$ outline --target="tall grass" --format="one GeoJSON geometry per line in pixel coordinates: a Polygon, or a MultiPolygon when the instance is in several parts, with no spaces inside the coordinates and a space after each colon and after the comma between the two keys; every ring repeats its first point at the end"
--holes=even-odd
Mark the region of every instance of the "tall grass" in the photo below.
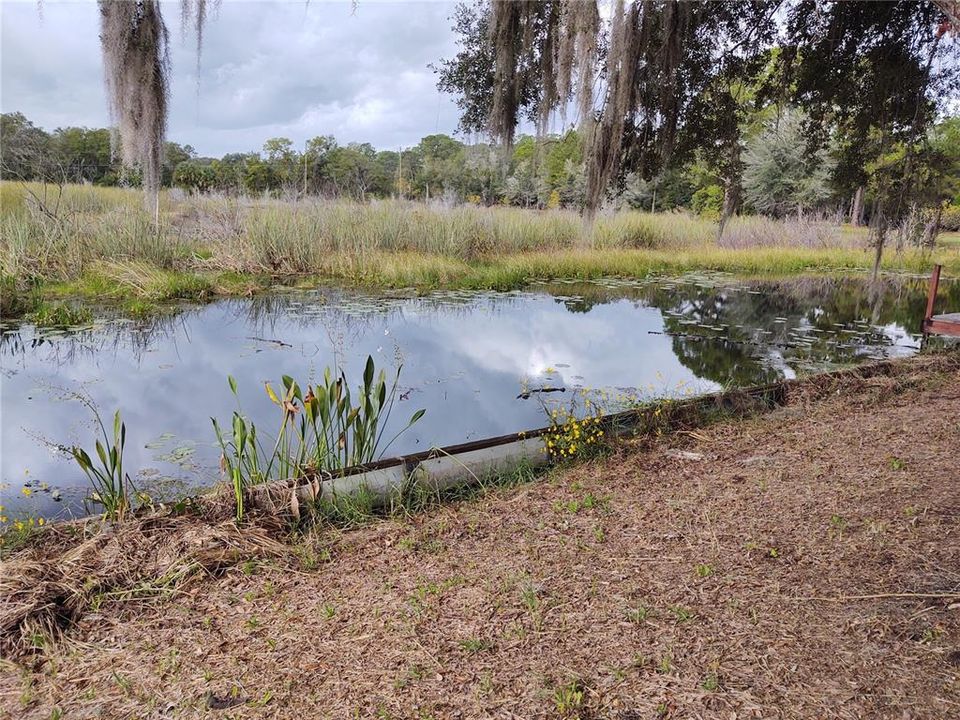
{"type": "MultiPolygon", "coordinates": [[[[158,299],[243,290],[239,276],[325,277],[374,286],[416,285],[503,288],[521,286],[529,277],[578,278],[708,269],[758,273],[793,273],[827,268],[868,269],[872,262],[865,237],[829,223],[784,221],[753,217],[734,218],[718,244],[714,221],[679,213],[608,212],[588,226],[576,212],[562,210],[536,211],[506,207],[445,207],[393,200],[362,203],[310,199],[297,202],[265,198],[191,197],[174,190],[162,194],[160,227],[143,211],[137,190],[75,186],[60,187],[0,182],[0,278],[12,278],[21,293],[34,281],[68,283],[83,277],[88,294],[112,294],[158,299]]],[[[885,255],[884,268],[927,271],[931,257],[918,249],[885,255]]],[[[935,254],[949,272],[960,272],[960,247],[943,246],[935,254]]],[[[84,289],[68,284],[64,291],[84,289]]]]}
{"type": "MultiPolygon", "coordinates": [[[[159,229],[137,200],[135,192],[123,189],[80,186],[53,186],[36,183],[20,183],[2,182],[0,186],[0,274],[20,279],[67,280],[77,277],[92,266],[104,260],[144,262],[161,269],[175,269],[189,263],[196,243],[164,218],[159,229]]],[[[167,199],[163,204],[169,208],[170,203],[167,199]]]]}

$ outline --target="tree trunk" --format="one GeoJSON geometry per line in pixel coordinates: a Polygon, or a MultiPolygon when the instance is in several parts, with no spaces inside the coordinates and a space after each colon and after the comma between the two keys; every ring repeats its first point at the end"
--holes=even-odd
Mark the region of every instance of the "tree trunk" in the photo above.
{"type": "Polygon", "coordinates": [[[940,226],[944,206],[942,202],[938,206],[935,214],[933,218],[926,226],[922,242],[923,246],[931,249],[935,246],[936,240],[940,230],[940,226]]]}
{"type": "Polygon", "coordinates": [[[873,216],[871,219],[871,234],[873,238],[875,250],[875,254],[872,277],[874,281],[878,278],[881,265],[883,252],[886,239],[887,229],[887,221],[882,207],[878,203],[874,210],[873,216]]]}
{"type": "Polygon", "coordinates": [[[856,190],[853,201],[850,220],[851,224],[858,227],[863,225],[863,200],[864,188],[861,184],[856,190]]]}
{"type": "Polygon", "coordinates": [[[734,179],[729,179],[726,184],[724,194],[724,199],[721,216],[718,229],[717,240],[719,242],[723,235],[726,226],[729,220],[735,213],[739,203],[739,198],[740,192],[739,183],[734,179]]]}
{"type": "Polygon", "coordinates": [[[740,173],[741,169],[740,156],[740,145],[738,139],[731,142],[728,172],[725,179],[724,200],[717,235],[717,243],[721,240],[728,221],[738,209],[740,200],[740,173]]]}

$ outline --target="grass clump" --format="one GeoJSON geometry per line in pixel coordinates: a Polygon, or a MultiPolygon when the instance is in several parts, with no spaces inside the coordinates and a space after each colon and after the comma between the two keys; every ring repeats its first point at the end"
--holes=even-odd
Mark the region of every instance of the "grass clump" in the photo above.
{"type": "Polygon", "coordinates": [[[580,680],[574,680],[556,688],[553,694],[553,703],[556,714],[562,718],[579,718],[585,708],[586,698],[586,688],[580,680]]]}
{"type": "MultiPolygon", "coordinates": [[[[398,437],[422,417],[426,410],[415,411],[405,426],[384,443],[384,433],[396,398],[401,366],[388,386],[385,371],[377,374],[373,358],[368,356],[356,404],[344,372],[336,375],[327,367],[322,382],[303,390],[291,376],[282,377],[283,392],[278,395],[270,384],[266,384],[267,395],[280,411],[281,421],[271,449],[262,444],[255,424],[238,411],[233,412],[230,435],[226,433],[215,418],[211,418],[222,453],[222,466],[234,490],[237,521],[241,520],[244,512],[244,497],[249,487],[279,480],[309,480],[315,488],[321,474],[336,475],[347,467],[367,464],[383,454],[398,437]]],[[[360,492],[324,505],[325,513],[353,519],[369,514],[373,501],[360,492]]],[[[295,490],[290,503],[295,516],[299,516],[299,505],[295,490]]],[[[227,381],[233,394],[239,398],[236,381],[230,376],[227,381]]]]}
{"type": "Polygon", "coordinates": [[[36,326],[46,328],[67,328],[91,324],[93,317],[92,312],[89,308],[62,303],[41,303],[37,309],[30,314],[29,318],[36,326]]]}

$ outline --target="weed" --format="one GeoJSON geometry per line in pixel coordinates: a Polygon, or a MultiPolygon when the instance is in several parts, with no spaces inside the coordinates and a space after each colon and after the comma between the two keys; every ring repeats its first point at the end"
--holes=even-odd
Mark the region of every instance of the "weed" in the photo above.
{"type": "Polygon", "coordinates": [[[674,616],[678,624],[687,622],[694,618],[695,614],[690,610],[681,606],[672,606],[668,609],[674,616]]]}
{"type": "Polygon", "coordinates": [[[251,707],[263,707],[269,703],[273,696],[272,691],[266,691],[263,696],[262,696],[256,700],[253,700],[248,703],[251,707]]]}
{"type": "MultiPolygon", "coordinates": [[[[544,449],[551,458],[560,460],[569,459],[597,449],[605,433],[601,425],[603,410],[584,393],[578,393],[567,407],[548,407],[541,399],[541,403],[550,423],[548,431],[544,436],[544,449]],[[579,398],[582,398],[583,407],[580,406],[579,398]]],[[[572,500],[570,504],[577,506],[569,511],[578,512],[580,503],[572,500]]],[[[593,496],[588,496],[593,503],[593,496]]]]}
{"type": "Polygon", "coordinates": [[[2,528],[0,532],[0,558],[6,557],[29,542],[34,535],[43,529],[47,521],[41,517],[28,516],[11,519],[4,512],[4,506],[0,504],[0,524],[2,528]]]}
{"type": "Polygon", "coordinates": [[[331,604],[325,604],[321,607],[321,611],[325,619],[331,619],[335,616],[336,610],[335,606],[331,604]]]}
{"type": "Polygon", "coordinates": [[[661,658],[657,664],[656,671],[661,674],[669,674],[673,669],[673,662],[671,653],[667,653],[661,657],[661,658]]]}
{"type": "Polygon", "coordinates": [[[586,694],[583,684],[579,680],[575,680],[556,688],[553,694],[553,701],[554,707],[558,715],[562,717],[577,717],[584,706],[586,694]]]}
{"type": "Polygon", "coordinates": [[[903,469],[905,465],[904,461],[900,458],[895,456],[891,456],[889,460],[890,468],[895,471],[898,471],[903,469]]]}
{"type": "Polygon", "coordinates": [[[538,608],[540,603],[538,588],[532,582],[527,582],[522,586],[520,591],[522,603],[527,610],[534,613],[538,608]]]}
{"type": "Polygon", "coordinates": [[[406,669],[403,674],[394,681],[394,687],[399,690],[407,686],[409,683],[421,680],[427,676],[427,671],[421,666],[417,664],[413,664],[406,669]]]}
{"type": "Polygon", "coordinates": [[[719,686],[719,680],[716,673],[710,672],[705,677],[701,685],[703,689],[709,692],[712,692],[717,690],[719,686]]]}
{"type": "Polygon", "coordinates": [[[695,570],[698,577],[702,578],[706,578],[714,574],[714,569],[712,565],[708,564],[698,564],[695,570]]]}
{"type": "Polygon", "coordinates": [[[641,624],[647,620],[651,612],[650,608],[640,603],[636,608],[631,608],[627,610],[627,616],[630,621],[635,624],[641,624]]]}
{"type": "Polygon", "coordinates": [[[471,638],[460,641],[460,646],[464,651],[472,654],[477,653],[490,648],[489,642],[485,640],[474,638],[471,638]]]}

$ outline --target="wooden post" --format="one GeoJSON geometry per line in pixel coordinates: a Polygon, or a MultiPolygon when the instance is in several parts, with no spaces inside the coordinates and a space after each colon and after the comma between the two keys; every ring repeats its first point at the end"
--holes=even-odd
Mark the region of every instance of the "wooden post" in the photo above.
{"type": "Polygon", "coordinates": [[[941,268],[941,264],[935,264],[930,279],[928,294],[927,304],[922,326],[922,332],[925,337],[928,333],[928,324],[934,313],[934,308],[936,296],[938,289],[941,268]]]}

